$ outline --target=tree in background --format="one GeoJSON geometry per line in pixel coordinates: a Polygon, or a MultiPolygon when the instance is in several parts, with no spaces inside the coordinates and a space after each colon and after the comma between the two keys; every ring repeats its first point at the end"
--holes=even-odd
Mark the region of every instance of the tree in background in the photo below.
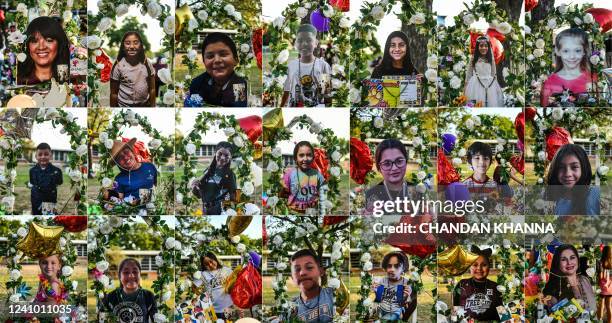
{"type": "Polygon", "coordinates": [[[144,47],[150,51],[151,45],[147,38],[146,31],[147,25],[139,22],[137,17],[132,16],[126,18],[123,23],[121,27],[117,29],[113,28],[109,29],[107,36],[109,40],[108,45],[107,43],[108,48],[112,48],[115,55],[111,55],[115,57],[119,47],[122,39],[125,33],[131,31],[135,31],[139,33],[141,37],[144,47]],[[117,51],[115,53],[115,47],[117,51]]]}
{"type": "Polygon", "coordinates": [[[88,126],[88,134],[89,140],[87,140],[88,154],[88,178],[93,178],[92,165],[93,167],[93,147],[98,144],[98,139],[99,133],[105,129],[110,121],[112,112],[112,109],[95,108],[93,109],[89,109],[88,114],[88,118],[87,122],[88,126]]]}

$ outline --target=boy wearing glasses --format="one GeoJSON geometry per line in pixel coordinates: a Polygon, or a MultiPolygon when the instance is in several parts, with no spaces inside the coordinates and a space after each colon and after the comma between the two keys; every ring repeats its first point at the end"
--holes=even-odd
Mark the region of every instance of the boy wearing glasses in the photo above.
{"type": "Polygon", "coordinates": [[[376,167],[383,177],[383,181],[366,191],[366,213],[373,213],[374,215],[391,214],[405,214],[407,210],[395,210],[395,212],[389,212],[381,207],[383,201],[390,201],[394,203],[399,200],[401,204],[412,199],[411,193],[409,190],[409,185],[404,178],[406,173],[408,153],[403,143],[396,139],[384,139],[377,147],[375,155],[376,167]]]}
{"type": "Polygon", "coordinates": [[[412,292],[412,288],[408,280],[402,276],[408,270],[408,260],[405,254],[399,251],[395,251],[389,253],[384,256],[381,265],[383,270],[385,270],[386,276],[374,281],[372,286],[372,290],[375,294],[375,299],[374,301],[377,305],[378,319],[385,321],[407,321],[415,310],[417,305],[416,294],[412,292]]]}

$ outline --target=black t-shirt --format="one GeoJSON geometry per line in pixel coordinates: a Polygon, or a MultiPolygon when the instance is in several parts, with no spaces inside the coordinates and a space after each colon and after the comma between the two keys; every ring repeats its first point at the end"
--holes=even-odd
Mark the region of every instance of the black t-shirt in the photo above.
{"type": "Polygon", "coordinates": [[[199,94],[204,101],[206,106],[237,107],[247,107],[247,84],[246,80],[233,73],[225,84],[221,86],[215,85],[211,75],[205,72],[194,79],[193,79],[189,90],[191,95],[195,94],[199,94]]]}
{"type": "Polygon", "coordinates": [[[157,311],[157,307],[155,301],[154,294],[150,291],[141,288],[136,292],[128,295],[123,292],[122,288],[118,288],[107,294],[102,301],[102,311],[112,313],[120,323],[150,323],[154,322],[153,318],[157,311]]]}
{"type": "Polygon", "coordinates": [[[501,295],[497,288],[497,283],[487,279],[482,282],[477,281],[473,278],[461,280],[454,288],[453,306],[460,306],[464,307],[465,315],[480,321],[499,321],[500,319],[496,307],[503,305],[501,295]]]}
{"type": "Polygon", "coordinates": [[[200,189],[202,201],[205,203],[209,203],[224,200],[229,195],[233,194],[236,190],[236,178],[234,173],[228,167],[223,169],[216,169],[213,174],[207,179],[202,178],[200,181],[200,189]]]}

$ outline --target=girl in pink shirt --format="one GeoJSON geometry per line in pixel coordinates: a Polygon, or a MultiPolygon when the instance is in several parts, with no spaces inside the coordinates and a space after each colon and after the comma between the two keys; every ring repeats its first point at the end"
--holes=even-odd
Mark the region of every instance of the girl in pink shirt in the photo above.
{"type": "Polygon", "coordinates": [[[549,98],[553,95],[568,90],[575,94],[587,92],[592,79],[588,63],[588,38],[586,32],[578,28],[569,28],[561,32],[556,36],[555,43],[555,50],[556,70],[547,79],[544,83],[541,94],[541,106],[545,107],[549,106],[549,98]]]}

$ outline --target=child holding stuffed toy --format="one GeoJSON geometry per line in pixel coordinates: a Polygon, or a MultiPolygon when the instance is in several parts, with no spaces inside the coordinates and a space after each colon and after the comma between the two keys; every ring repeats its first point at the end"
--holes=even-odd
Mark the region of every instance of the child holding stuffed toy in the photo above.
{"type": "Polygon", "coordinates": [[[322,174],[316,169],[312,167],[315,155],[315,150],[311,143],[307,141],[301,141],[294,146],[293,157],[296,164],[295,168],[288,169],[284,174],[282,182],[285,194],[288,194],[288,205],[290,209],[299,213],[305,213],[318,207],[320,212],[324,209],[319,205],[324,199],[324,190],[321,186],[325,185],[325,180],[322,174]]]}
{"type": "Polygon", "coordinates": [[[550,75],[544,83],[541,93],[541,103],[542,107],[546,107],[550,105],[550,97],[568,90],[575,94],[584,93],[588,91],[588,87],[592,80],[589,68],[588,55],[588,36],[584,30],[577,28],[569,28],[559,33],[555,39],[555,47],[554,51],[555,57],[555,72],[550,75]]]}
{"type": "Polygon", "coordinates": [[[468,101],[476,101],[476,106],[489,107],[504,107],[503,93],[496,76],[496,65],[489,39],[485,36],[479,36],[476,41],[476,47],[473,51],[473,56],[468,66],[466,77],[466,83],[464,91],[468,101]]]}
{"type": "Polygon", "coordinates": [[[317,47],[318,42],[317,37],[317,31],[313,25],[309,24],[303,24],[298,28],[296,40],[294,46],[298,51],[299,55],[298,59],[291,60],[288,64],[288,72],[284,85],[284,93],[281,102],[281,107],[308,107],[325,106],[329,98],[330,86],[323,86],[328,83],[326,79],[331,75],[331,66],[324,60],[315,56],[314,51],[317,47]]]}

